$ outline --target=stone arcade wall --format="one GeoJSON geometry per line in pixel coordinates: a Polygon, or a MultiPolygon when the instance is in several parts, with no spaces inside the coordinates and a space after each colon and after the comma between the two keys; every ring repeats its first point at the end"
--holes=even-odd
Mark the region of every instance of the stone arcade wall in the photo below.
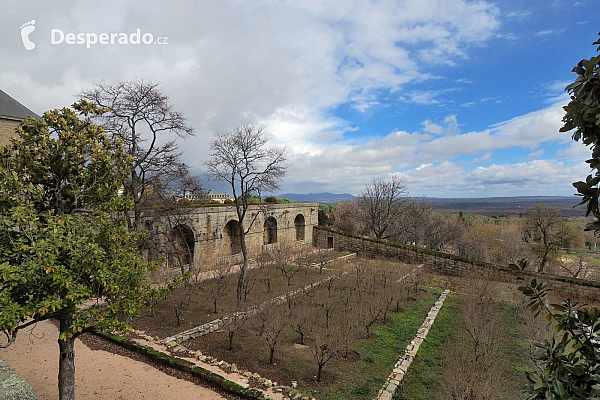
{"type": "MultiPolygon", "coordinates": [[[[333,248],[337,250],[354,252],[361,256],[374,258],[376,257],[389,258],[416,265],[423,264],[432,271],[447,276],[479,276],[505,282],[515,282],[515,276],[510,273],[508,268],[480,261],[465,258],[445,253],[368,238],[361,237],[319,226],[315,226],[313,236],[315,246],[321,248],[333,248]]],[[[577,279],[566,277],[546,275],[527,271],[526,275],[532,277],[539,277],[558,295],[565,298],[593,301],[597,302],[600,297],[600,282],[577,279]]]]}
{"type": "MultiPolygon", "coordinates": [[[[153,211],[145,211],[142,217],[147,229],[160,229],[164,232],[168,232],[173,226],[165,227],[169,224],[183,225],[190,238],[181,240],[188,240],[193,250],[193,260],[195,265],[206,265],[221,257],[241,257],[236,228],[237,214],[234,206],[188,208],[176,223],[167,221],[156,216],[153,211]]],[[[262,206],[264,213],[259,206],[250,206],[244,222],[246,228],[254,220],[250,230],[246,237],[246,243],[250,253],[255,255],[274,246],[284,244],[292,246],[313,245],[313,228],[318,222],[318,203],[290,203],[288,204],[270,204],[262,206]]]]}

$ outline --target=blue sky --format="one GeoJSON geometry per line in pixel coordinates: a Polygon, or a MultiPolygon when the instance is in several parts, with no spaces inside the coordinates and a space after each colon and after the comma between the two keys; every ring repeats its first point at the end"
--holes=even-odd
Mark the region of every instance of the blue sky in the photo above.
{"type": "MultiPolygon", "coordinates": [[[[184,159],[196,173],[202,174],[212,135],[232,129],[243,120],[266,124],[275,144],[287,146],[291,163],[287,177],[282,183],[281,192],[347,192],[357,195],[372,178],[400,175],[412,196],[473,197],[533,195],[573,195],[572,181],[584,179],[589,170],[584,162],[590,151],[571,141],[569,133],[559,133],[563,106],[568,100],[563,88],[576,77],[571,70],[580,59],[592,57],[599,27],[600,1],[468,1],[464,0],[412,1],[196,1],[155,1],[62,1],[5,2],[0,10],[2,42],[0,46],[0,88],[36,112],[74,103],[76,93],[99,81],[143,79],[159,81],[175,107],[184,113],[197,136],[180,143],[184,159]],[[68,33],[150,33],[155,37],[168,37],[167,45],[68,44],[51,42],[52,29],[68,33]],[[32,50],[25,50],[20,26],[35,19],[29,38],[37,46],[32,50]]],[[[213,190],[224,189],[206,181],[213,190]]]]}

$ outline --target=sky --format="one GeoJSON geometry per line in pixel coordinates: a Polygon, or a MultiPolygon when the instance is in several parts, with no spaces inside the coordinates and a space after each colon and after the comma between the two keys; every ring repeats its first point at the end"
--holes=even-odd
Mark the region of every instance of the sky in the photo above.
{"type": "Polygon", "coordinates": [[[37,113],[74,104],[80,91],[91,88],[94,82],[114,82],[133,79],[157,81],[174,108],[182,112],[196,135],[179,143],[183,159],[207,187],[220,192],[228,189],[204,178],[204,164],[210,153],[209,143],[216,133],[228,132],[243,122],[265,124],[275,146],[286,146],[290,167],[279,192],[308,193],[328,192],[359,194],[372,179],[398,175],[412,196],[441,197],[544,196],[571,196],[575,191],[571,184],[588,176],[589,149],[571,140],[571,133],[559,133],[563,110],[569,99],[563,88],[577,77],[571,70],[581,59],[595,56],[599,28],[600,0],[568,1],[366,0],[294,1],[260,0],[140,1],[0,1],[0,89],[37,113]],[[105,43],[92,43],[106,32],[105,43]],[[125,36],[127,43],[117,43],[125,36]]]}

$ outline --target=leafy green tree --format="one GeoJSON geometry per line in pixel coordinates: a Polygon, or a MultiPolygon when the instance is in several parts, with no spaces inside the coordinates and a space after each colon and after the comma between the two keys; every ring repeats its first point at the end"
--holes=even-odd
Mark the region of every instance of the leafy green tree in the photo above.
{"type": "MultiPolygon", "coordinates": [[[[549,327],[553,326],[557,334],[541,343],[536,343],[537,350],[533,356],[542,363],[543,369],[527,374],[529,382],[529,399],[600,399],[600,311],[595,307],[590,307],[576,302],[564,301],[559,304],[547,305],[546,298],[549,291],[545,283],[533,279],[529,282],[521,275],[517,280],[523,285],[518,288],[530,299],[527,307],[537,316],[544,312],[549,327]]],[[[597,220],[587,225],[588,230],[600,231],[600,214],[599,207],[600,187],[600,123],[600,55],[587,59],[581,60],[573,70],[578,76],[575,81],[566,88],[572,99],[566,107],[561,132],[575,131],[572,136],[573,140],[581,142],[592,149],[592,157],[587,161],[592,171],[585,180],[573,183],[582,199],[580,204],[587,204],[587,215],[592,214],[597,220]]],[[[526,261],[522,260],[517,264],[511,264],[510,268],[519,273],[526,268],[526,261]]],[[[600,45],[600,39],[593,44],[600,45]]]]}
{"type": "MultiPolygon", "coordinates": [[[[582,199],[580,204],[587,204],[586,216],[592,214],[597,220],[588,224],[587,229],[600,231],[600,214],[599,205],[600,189],[598,185],[600,181],[600,61],[600,55],[587,59],[582,60],[572,70],[579,75],[574,82],[566,87],[571,97],[571,101],[564,107],[565,113],[563,119],[564,125],[559,131],[564,132],[575,130],[572,136],[573,140],[577,141],[581,140],[584,145],[589,146],[592,150],[591,158],[587,162],[592,170],[585,180],[573,183],[582,199]]],[[[592,44],[600,45],[600,39],[592,44]]],[[[596,50],[600,51],[600,46],[596,50]]]]}
{"type": "MultiPolygon", "coordinates": [[[[535,280],[528,281],[521,275],[517,280],[522,284],[519,288],[530,300],[527,306],[536,317],[543,312],[548,323],[547,328],[553,327],[556,333],[551,339],[535,344],[537,349],[534,354],[534,358],[541,363],[542,367],[536,371],[527,373],[529,400],[554,399],[567,399],[571,400],[586,399],[600,399],[600,337],[598,333],[600,329],[600,311],[595,307],[591,307],[567,300],[557,304],[547,305],[546,298],[550,290],[545,283],[535,280]]],[[[522,260],[517,264],[511,264],[510,268],[518,273],[523,271],[526,267],[527,262],[522,260]]]]}
{"type": "Polygon", "coordinates": [[[40,120],[28,119],[17,128],[17,136],[8,146],[0,149],[0,268],[0,327],[8,341],[0,346],[5,348],[12,343],[20,330],[52,317],[59,321],[59,395],[61,400],[75,398],[74,340],[81,333],[92,328],[103,330],[119,330],[125,328],[124,317],[134,314],[157,290],[150,287],[148,271],[156,265],[144,262],[137,250],[139,238],[135,233],[128,233],[126,220],[115,218],[115,210],[131,206],[130,198],[118,196],[121,184],[131,169],[131,158],[125,151],[121,142],[109,140],[102,127],[94,126],[87,117],[104,111],[91,103],[81,101],[68,108],[46,112],[40,120]]]}

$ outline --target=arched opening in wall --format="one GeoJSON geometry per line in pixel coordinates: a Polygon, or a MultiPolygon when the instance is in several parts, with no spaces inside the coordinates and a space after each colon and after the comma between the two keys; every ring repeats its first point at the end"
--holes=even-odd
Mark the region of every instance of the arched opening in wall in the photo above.
{"type": "Polygon", "coordinates": [[[277,222],[275,218],[271,216],[266,219],[264,225],[264,245],[269,244],[276,243],[277,241],[277,222]]]}
{"type": "Polygon", "coordinates": [[[194,258],[194,253],[195,239],[193,230],[185,225],[178,225],[171,229],[170,240],[170,249],[168,259],[169,268],[181,268],[183,272],[185,266],[189,268],[193,262],[194,258]]]}
{"type": "Polygon", "coordinates": [[[237,254],[241,252],[241,246],[240,237],[241,235],[239,222],[235,220],[231,220],[225,225],[224,229],[225,239],[224,244],[225,248],[229,247],[231,256],[237,254]]]}
{"type": "Polygon", "coordinates": [[[294,222],[296,235],[296,241],[304,241],[305,239],[305,219],[303,215],[302,214],[298,214],[295,218],[294,222]]]}

